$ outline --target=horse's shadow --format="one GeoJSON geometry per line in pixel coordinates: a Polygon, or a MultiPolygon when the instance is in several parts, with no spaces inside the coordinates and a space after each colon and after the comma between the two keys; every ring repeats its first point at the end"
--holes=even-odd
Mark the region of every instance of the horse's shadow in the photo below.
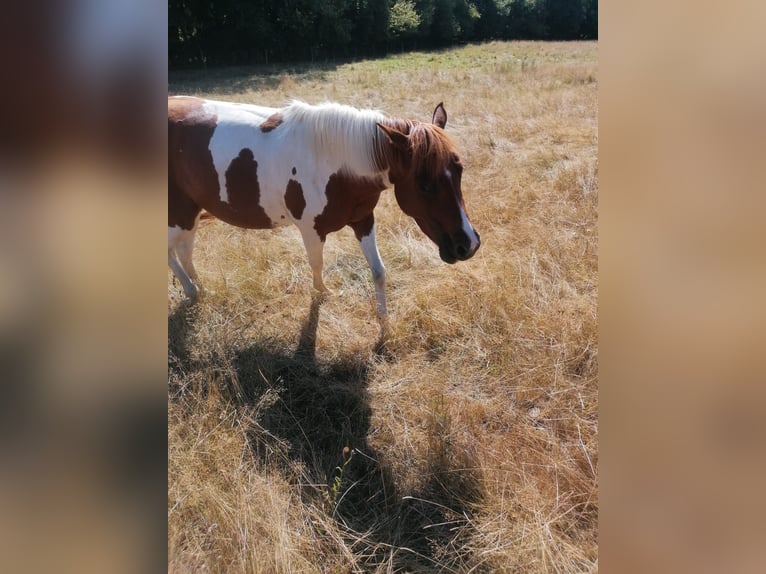
{"type": "Polygon", "coordinates": [[[272,341],[258,341],[236,353],[233,362],[236,380],[231,381],[231,393],[242,406],[258,406],[258,429],[252,436],[252,447],[260,453],[262,437],[277,437],[286,445],[289,458],[303,463],[319,482],[333,474],[334,468],[343,462],[343,449],[366,449],[366,437],[369,430],[371,412],[367,388],[370,367],[365,361],[355,356],[345,356],[329,362],[318,362],[316,355],[316,335],[322,298],[314,296],[297,345],[293,351],[284,349],[284,344],[272,341]]]}
{"type": "Polygon", "coordinates": [[[178,379],[183,379],[185,374],[198,366],[191,358],[189,350],[191,346],[191,340],[199,315],[199,307],[184,298],[168,317],[168,373],[170,381],[178,379]]]}
{"type": "MultiPolygon", "coordinates": [[[[390,560],[400,569],[426,572],[444,561],[438,550],[452,543],[456,535],[449,528],[468,511],[445,488],[439,460],[427,461],[428,479],[422,491],[403,494],[400,490],[384,453],[377,452],[368,442],[372,412],[368,387],[373,358],[348,355],[326,361],[316,357],[316,337],[322,298],[314,297],[303,325],[297,346],[289,351],[281,341],[258,340],[234,353],[232,373],[223,382],[226,394],[237,406],[256,411],[257,423],[248,434],[253,455],[271,465],[282,465],[286,474],[299,483],[302,497],[324,505],[336,520],[352,531],[364,534],[369,545],[364,552],[371,567],[390,560]]],[[[195,318],[193,310],[183,309],[169,317],[169,330],[175,335],[168,355],[175,357],[179,374],[198,368],[183,347],[195,327],[184,323],[195,318]]],[[[464,482],[459,489],[466,491],[477,490],[477,484],[464,482]]]]}

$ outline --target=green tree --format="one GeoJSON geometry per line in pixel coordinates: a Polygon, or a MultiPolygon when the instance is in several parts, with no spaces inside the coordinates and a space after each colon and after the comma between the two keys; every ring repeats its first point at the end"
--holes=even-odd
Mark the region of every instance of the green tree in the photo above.
{"type": "Polygon", "coordinates": [[[355,0],[351,17],[354,23],[354,28],[352,34],[352,41],[354,49],[364,53],[371,53],[376,54],[384,49],[390,36],[390,15],[389,0],[355,0]]]}
{"type": "Polygon", "coordinates": [[[419,26],[421,21],[418,13],[412,0],[397,0],[391,7],[390,13],[389,32],[393,38],[402,39],[406,39],[415,35],[419,26]]]}
{"type": "Polygon", "coordinates": [[[507,3],[503,0],[474,0],[473,4],[477,10],[479,16],[476,22],[475,29],[476,38],[482,40],[488,40],[501,38],[503,33],[503,21],[507,15],[507,3]]]}
{"type": "Polygon", "coordinates": [[[315,0],[285,0],[281,2],[274,2],[276,6],[274,13],[275,22],[274,33],[272,40],[273,49],[276,59],[286,60],[307,59],[312,56],[311,47],[316,45],[315,28],[315,23],[317,19],[317,8],[315,0]]]}
{"type": "Polygon", "coordinates": [[[472,40],[476,39],[476,26],[481,16],[480,12],[474,2],[466,0],[457,0],[455,4],[453,13],[457,26],[457,38],[461,40],[472,40]]]}
{"type": "Polygon", "coordinates": [[[451,43],[458,37],[459,27],[455,18],[454,11],[456,0],[435,0],[434,5],[434,11],[429,35],[431,41],[437,45],[445,45],[451,43]]]}
{"type": "Polygon", "coordinates": [[[315,42],[311,50],[312,59],[321,55],[337,56],[342,53],[350,46],[352,35],[353,22],[350,18],[353,0],[322,0],[313,4],[316,14],[314,29],[315,42]]]}
{"type": "Polygon", "coordinates": [[[171,67],[302,60],[353,55],[378,54],[392,47],[390,40],[395,40],[397,48],[424,46],[447,46],[458,42],[502,38],[561,39],[598,38],[598,0],[168,0],[168,37],[169,63],[171,67]]]}
{"type": "Polygon", "coordinates": [[[467,0],[433,0],[433,12],[430,24],[426,29],[428,38],[433,45],[449,45],[456,41],[472,39],[474,26],[480,15],[475,5],[467,0]]]}
{"type": "Polygon", "coordinates": [[[439,0],[414,0],[415,7],[420,20],[417,37],[422,38],[426,38],[429,34],[434,17],[434,15],[436,8],[436,2],[439,0]]]}

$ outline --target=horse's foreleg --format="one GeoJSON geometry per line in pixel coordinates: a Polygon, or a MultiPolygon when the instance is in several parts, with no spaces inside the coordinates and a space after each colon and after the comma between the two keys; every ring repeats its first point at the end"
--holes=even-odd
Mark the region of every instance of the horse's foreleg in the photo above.
{"type": "Polygon", "coordinates": [[[378,317],[382,320],[387,319],[387,310],[385,289],[386,277],[386,270],[379,253],[376,241],[375,232],[374,216],[371,214],[362,221],[350,224],[354,231],[357,238],[360,242],[361,249],[367,261],[371,271],[376,291],[376,306],[378,317]]]}
{"type": "Polygon", "coordinates": [[[332,293],[325,285],[322,278],[323,260],[323,253],[324,243],[312,228],[306,231],[301,230],[303,240],[307,253],[308,259],[313,275],[313,282],[314,288],[323,293],[332,293]]]}

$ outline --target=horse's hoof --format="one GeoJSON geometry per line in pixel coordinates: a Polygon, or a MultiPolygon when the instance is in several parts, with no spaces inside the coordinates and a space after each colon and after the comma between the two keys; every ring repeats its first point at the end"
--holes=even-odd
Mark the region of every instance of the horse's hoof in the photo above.
{"type": "Polygon", "coordinates": [[[188,304],[193,304],[198,302],[209,296],[216,294],[216,291],[207,289],[203,287],[194,286],[194,292],[186,293],[188,304]]]}

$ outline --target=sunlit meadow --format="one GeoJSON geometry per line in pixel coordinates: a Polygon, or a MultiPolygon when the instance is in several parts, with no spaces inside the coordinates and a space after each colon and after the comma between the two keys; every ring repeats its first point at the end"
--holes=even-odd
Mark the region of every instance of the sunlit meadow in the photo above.
{"type": "Polygon", "coordinates": [[[324,279],[335,295],[323,300],[315,296],[305,252],[297,230],[247,231],[214,220],[204,224],[196,237],[195,264],[207,293],[195,307],[184,303],[183,292],[168,270],[168,474],[169,572],[595,572],[598,568],[598,364],[597,303],[598,276],[597,43],[494,42],[437,52],[404,54],[376,60],[291,67],[243,68],[171,73],[169,92],[278,107],[295,98],[314,103],[330,100],[424,121],[441,100],[449,115],[447,129],[458,143],[464,163],[463,188],[467,209],[483,243],[473,259],[450,266],[440,261],[437,249],[398,208],[391,191],[384,192],[376,211],[378,243],[388,274],[389,330],[381,341],[370,273],[350,228],[327,237],[324,279]]]}

